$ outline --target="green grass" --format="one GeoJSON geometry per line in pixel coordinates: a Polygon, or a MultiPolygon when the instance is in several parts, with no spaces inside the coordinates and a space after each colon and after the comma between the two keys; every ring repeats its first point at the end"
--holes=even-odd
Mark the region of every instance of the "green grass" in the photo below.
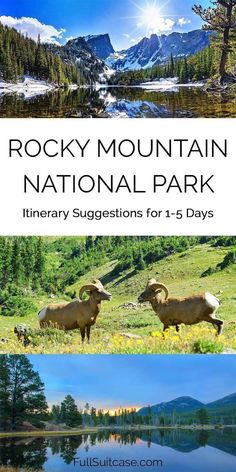
{"type": "MultiPolygon", "coordinates": [[[[0,352],[23,353],[157,353],[191,353],[196,352],[196,346],[202,346],[202,353],[218,353],[228,349],[236,349],[236,323],[230,321],[236,321],[235,312],[236,296],[235,291],[236,269],[235,265],[207,277],[201,278],[201,274],[209,267],[215,267],[231,249],[230,247],[222,248],[213,248],[207,244],[197,246],[182,253],[170,256],[140,272],[123,272],[120,276],[113,279],[110,274],[117,261],[110,262],[88,273],[67,289],[71,291],[75,290],[78,296],[80,287],[94,277],[101,279],[108,290],[113,294],[112,302],[104,302],[96,324],[92,329],[90,345],[82,346],[79,331],[64,332],[53,329],[48,329],[43,332],[38,330],[37,313],[33,313],[25,317],[1,317],[1,331],[0,338],[6,338],[0,345],[0,352]],[[182,325],[180,333],[176,333],[174,328],[170,328],[163,340],[162,333],[162,326],[150,305],[141,306],[136,309],[119,308],[123,304],[129,302],[136,302],[138,296],[143,290],[149,277],[154,277],[167,285],[171,296],[183,296],[208,290],[221,300],[221,305],[217,313],[218,317],[226,322],[222,337],[216,337],[214,328],[206,323],[202,323],[191,327],[182,325]],[[24,324],[36,330],[31,337],[31,344],[26,348],[18,342],[13,332],[15,324],[24,324]],[[127,337],[130,333],[141,337],[137,339],[127,337]]],[[[63,297],[51,300],[43,296],[35,300],[39,310],[49,302],[54,303],[61,301],[63,297]]],[[[55,255],[51,255],[53,263],[57,264],[55,255]]]]}

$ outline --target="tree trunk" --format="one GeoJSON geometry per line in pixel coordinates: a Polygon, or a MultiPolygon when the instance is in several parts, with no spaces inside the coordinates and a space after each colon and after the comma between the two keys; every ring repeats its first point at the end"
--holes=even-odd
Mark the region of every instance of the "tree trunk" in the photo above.
{"type": "Polygon", "coordinates": [[[219,71],[220,77],[220,81],[221,85],[223,83],[226,76],[226,67],[228,55],[227,51],[224,49],[222,52],[220,62],[219,71]]]}
{"type": "Polygon", "coordinates": [[[223,48],[221,56],[219,69],[220,79],[220,83],[223,84],[226,77],[227,76],[226,69],[227,62],[229,50],[228,51],[229,43],[230,29],[230,25],[232,18],[233,5],[232,4],[227,6],[227,11],[226,13],[228,24],[224,29],[223,40],[223,48]]]}
{"type": "Polygon", "coordinates": [[[11,413],[11,430],[14,431],[16,430],[16,404],[15,391],[13,394],[12,404],[11,413]]]}

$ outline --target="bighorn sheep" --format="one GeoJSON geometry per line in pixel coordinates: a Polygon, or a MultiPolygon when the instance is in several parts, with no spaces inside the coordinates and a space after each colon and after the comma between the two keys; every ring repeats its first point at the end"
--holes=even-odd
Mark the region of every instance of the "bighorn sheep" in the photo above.
{"type": "Polygon", "coordinates": [[[167,287],[163,284],[158,282],[154,279],[150,279],[144,292],[139,296],[138,300],[141,304],[147,301],[151,303],[153,309],[163,324],[163,332],[170,326],[175,326],[178,333],[180,324],[191,325],[205,321],[212,324],[217,330],[218,335],[221,334],[224,322],[214,317],[214,315],[220,304],[217,298],[208,292],[205,293],[184,298],[169,298],[169,292],[167,287]],[[165,291],[165,299],[163,299],[160,292],[165,291]]]}
{"type": "Polygon", "coordinates": [[[83,344],[85,337],[85,330],[89,343],[90,337],[90,327],[95,324],[98,315],[101,309],[101,300],[111,300],[112,296],[110,293],[105,290],[102,284],[99,280],[95,279],[89,284],[82,287],[79,293],[79,298],[69,303],[50,304],[41,310],[38,314],[39,323],[41,327],[53,326],[58,328],[67,330],[80,329],[81,336],[83,344]],[[89,293],[89,299],[84,301],[81,300],[84,292],[89,293]]]}

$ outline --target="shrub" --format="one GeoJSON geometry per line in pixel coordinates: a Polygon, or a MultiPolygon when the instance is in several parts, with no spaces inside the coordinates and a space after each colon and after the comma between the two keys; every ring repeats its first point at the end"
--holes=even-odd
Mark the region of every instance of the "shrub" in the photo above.
{"type": "Polygon", "coordinates": [[[217,353],[222,353],[224,348],[223,344],[222,343],[218,341],[202,340],[196,340],[193,344],[192,352],[200,354],[217,353]]]}
{"type": "Polygon", "coordinates": [[[37,308],[35,304],[32,299],[26,296],[23,290],[13,285],[9,285],[5,290],[0,291],[0,303],[1,309],[0,313],[4,316],[25,316],[32,312],[36,310],[37,308]]]}
{"type": "Polygon", "coordinates": [[[205,271],[201,274],[201,277],[205,277],[213,274],[221,270],[223,270],[231,265],[235,264],[236,262],[236,251],[234,250],[229,252],[228,252],[226,256],[224,258],[222,262],[218,263],[216,267],[214,268],[210,267],[205,271]]]}
{"type": "Polygon", "coordinates": [[[236,263],[236,251],[231,251],[227,253],[227,254],[224,258],[222,262],[217,265],[217,269],[218,267],[221,271],[222,270],[231,265],[236,263]]]}
{"type": "Polygon", "coordinates": [[[216,268],[210,267],[208,269],[201,274],[201,278],[212,275],[213,274],[217,271],[216,268]]]}

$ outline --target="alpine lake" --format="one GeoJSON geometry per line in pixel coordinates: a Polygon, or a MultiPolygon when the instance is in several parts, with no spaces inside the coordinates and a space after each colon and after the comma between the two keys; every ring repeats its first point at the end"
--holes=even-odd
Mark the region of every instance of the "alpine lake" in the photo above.
{"type": "Polygon", "coordinates": [[[65,118],[113,118],[117,117],[124,118],[229,118],[236,117],[236,94],[230,96],[226,93],[208,93],[202,87],[192,86],[177,86],[161,89],[138,87],[96,87],[79,88],[75,90],[69,89],[58,89],[39,95],[34,95],[30,93],[0,93],[0,117],[21,118],[33,117],[38,118],[52,117],[65,118]]]}
{"type": "Polygon", "coordinates": [[[221,429],[201,430],[173,429],[156,429],[141,431],[123,431],[101,430],[95,433],[71,435],[63,435],[43,436],[41,432],[38,437],[34,436],[8,437],[0,439],[0,466],[14,468],[19,471],[26,468],[31,471],[60,472],[69,472],[77,470],[93,470],[102,471],[107,470],[136,471],[140,470],[147,471],[160,469],[170,472],[198,472],[202,470],[206,472],[234,472],[236,461],[236,428],[225,427],[221,429]],[[138,464],[129,466],[123,461],[129,461],[129,465],[134,459],[138,464]]]}

